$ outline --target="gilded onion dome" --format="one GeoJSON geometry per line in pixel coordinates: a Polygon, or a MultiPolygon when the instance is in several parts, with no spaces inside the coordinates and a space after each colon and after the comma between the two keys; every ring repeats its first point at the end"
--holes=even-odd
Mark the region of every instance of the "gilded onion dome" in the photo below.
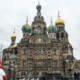
{"type": "Polygon", "coordinates": [[[52,32],[57,30],[56,25],[55,27],[52,23],[52,17],[51,19],[51,24],[48,28],[48,32],[52,32]]]}
{"type": "Polygon", "coordinates": [[[14,27],[14,31],[11,37],[11,39],[16,39],[15,29],[14,27]]]}
{"type": "Polygon", "coordinates": [[[26,24],[22,27],[22,31],[25,32],[31,32],[31,28],[28,23],[28,16],[27,19],[26,24]]]}
{"type": "Polygon", "coordinates": [[[55,25],[60,24],[64,24],[65,26],[65,24],[64,20],[61,19],[59,15],[59,11],[58,13],[58,19],[55,23],[55,25]]]}

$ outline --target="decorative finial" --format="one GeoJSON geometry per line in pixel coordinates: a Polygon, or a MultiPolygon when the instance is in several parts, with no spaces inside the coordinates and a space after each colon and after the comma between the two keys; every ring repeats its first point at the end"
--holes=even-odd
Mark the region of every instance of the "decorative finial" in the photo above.
{"type": "Polygon", "coordinates": [[[40,0],[38,0],[38,5],[40,5],[40,0]]]}
{"type": "Polygon", "coordinates": [[[15,26],[14,29],[13,33],[15,33],[15,26]]]}
{"type": "Polygon", "coordinates": [[[58,18],[60,18],[60,12],[58,10],[58,18]]]}
{"type": "Polygon", "coordinates": [[[28,24],[28,17],[27,15],[27,19],[26,23],[28,24]]]}
{"type": "Polygon", "coordinates": [[[51,25],[52,23],[52,15],[51,17],[51,25]]]}

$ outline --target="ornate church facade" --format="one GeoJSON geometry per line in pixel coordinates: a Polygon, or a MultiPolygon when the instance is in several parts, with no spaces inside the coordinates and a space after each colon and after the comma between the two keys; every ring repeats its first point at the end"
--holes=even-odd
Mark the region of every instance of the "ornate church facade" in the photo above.
{"type": "Polygon", "coordinates": [[[40,77],[42,73],[55,74],[56,72],[56,74],[60,73],[62,75],[66,74],[67,76],[71,74],[73,75],[74,73],[80,71],[80,65],[77,60],[73,57],[73,48],[69,42],[68,38],[68,34],[65,30],[65,22],[61,19],[59,15],[58,14],[58,19],[55,23],[55,27],[53,24],[51,19],[51,23],[49,27],[46,26],[46,21],[45,23],[44,18],[41,14],[41,11],[42,7],[39,3],[36,8],[37,10],[37,14],[34,19],[31,26],[28,23],[28,18],[25,25],[23,26],[22,27],[23,36],[19,43],[15,44],[16,38],[15,31],[14,31],[12,36],[11,37],[11,41],[12,41],[11,45],[7,48],[3,50],[3,58],[2,58],[4,69],[6,73],[7,77],[9,74],[12,79],[14,74],[15,78],[22,77],[26,77],[27,74],[29,76],[27,77],[32,77],[34,73],[38,73],[40,77]]]}

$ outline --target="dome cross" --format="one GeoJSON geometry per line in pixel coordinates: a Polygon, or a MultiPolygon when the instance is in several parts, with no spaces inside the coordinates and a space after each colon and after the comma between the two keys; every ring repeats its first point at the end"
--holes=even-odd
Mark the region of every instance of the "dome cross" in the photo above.
{"type": "Polygon", "coordinates": [[[58,18],[60,18],[60,12],[58,10],[58,18]]]}

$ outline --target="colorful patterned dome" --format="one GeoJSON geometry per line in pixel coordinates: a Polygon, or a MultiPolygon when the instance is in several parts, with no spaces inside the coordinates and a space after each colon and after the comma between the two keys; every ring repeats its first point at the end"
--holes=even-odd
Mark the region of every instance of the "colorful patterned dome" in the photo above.
{"type": "Polygon", "coordinates": [[[52,23],[52,16],[51,19],[51,24],[48,28],[48,32],[52,32],[57,30],[57,29],[52,23]]]}
{"type": "Polygon", "coordinates": [[[28,19],[26,23],[22,28],[22,31],[25,32],[31,32],[31,28],[28,24],[28,19]]]}
{"type": "Polygon", "coordinates": [[[50,31],[54,31],[54,26],[51,24],[48,28],[48,33],[50,31]]]}

